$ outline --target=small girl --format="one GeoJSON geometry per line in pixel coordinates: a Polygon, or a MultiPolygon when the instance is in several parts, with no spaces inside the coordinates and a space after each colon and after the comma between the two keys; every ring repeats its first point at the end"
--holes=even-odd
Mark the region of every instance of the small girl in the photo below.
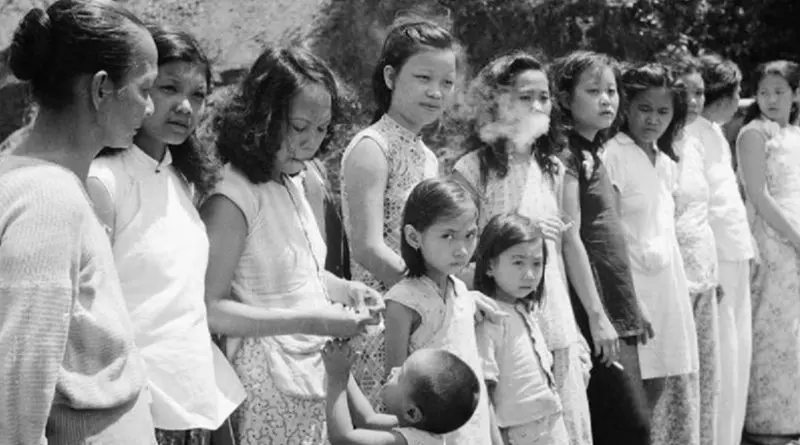
{"type": "Polygon", "coordinates": [[[493,216],[483,231],[475,254],[476,264],[474,288],[495,299],[506,317],[499,323],[480,323],[477,335],[483,361],[486,384],[497,424],[506,443],[513,445],[568,445],[569,439],[563,417],[562,408],[552,373],[552,356],[545,343],[544,338],[532,313],[541,302],[544,291],[543,273],[547,260],[547,249],[540,231],[530,219],[514,213],[493,216]]]}
{"type": "MultiPolygon", "coordinates": [[[[425,144],[420,135],[421,130],[441,117],[453,94],[457,68],[457,42],[447,31],[434,23],[419,20],[402,22],[390,30],[372,78],[372,86],[377,107],[373,124],[356,135],[343,154],[341,172],[342,208],[345,228],[350,242],[353,279],[361,281],[383,293],[402,278],[406,267],[400,255],[402,210],[413,187],[422,180],[438,176],[439,168],[436,156],[425,144]]],[[[363,353],[353,367],[354,376],[373,404],[379,404],[380,398],[376,390],[384,377],[383,329],[379,327],[353,343],[353,347],[363,353]]]]}
{"type": "Polygon", "coordinates": [[[602,309],[586,255],[577,235],[561,217],[564,166],[556,156],[564,147],[563,136],[558,127],[550,124],[552,106],[548,76],[544,66],[537,58],[522,52],[515,52],[495,59],[483,68],[471,85],[468,97],[470,133],[465,142],[466,153],[455,165],[456,175],[471,186],[482,199],[481,227],[493,215],[515,211],[534,220],[542,227],[552,258],[544,272],[547,280],[543,309],[537,313],[547,343],[554,356],[554,372],[556,383],[564,408],[564,418],[573,444],[592,444],[591,424],[586,391],[586,371],[590,357],[576,323],[565,276],[578,277],[583,284],[580,300],[595,317],[598,335],[596,340],[608,354],[610,360],[615,360],[616,332],[602,309]],[[562,243],[568,262],[566,272],[562,256],[562,243]]]}
{"type": "Polygon", "coordinates": [[[623,94],[627,101],[622,131],[605,144],[604,161],[617,196],[622,232],[626,238],[635,290],[646,306],[651,316],[652,328],[656,334],[647,344],[638,347],[641,372],[651,409],[651,436],[653,445],[673,443],[697,444],[699,440],[698,395],[698,353],[694,319],[688,296],[689,290],[675,233],[675,206],[672,195],[677,183],[676,156],[673,145],[683,126],[688,110],[682,92],[676,86],[671,70],[660,64],[646,64],[629,69],[621,78],[623,94]]]}
{"type": "MultiPolygon", "coordinates": [[[[423,181],[414,188],[406,203],[403,215],[401,250],[403,259],[408,269],[407,276],[386,293],[386,370],[401,366],[412,352],[425,348],[442,348],[452,352],[468,363],[482,383],[483,379],[475,332],[476,298],[455,275],[468,264],[475,248],[477,236],[478,207],[470,191],[459,182],[451,179],[429,179],[423,181]]],[[[471,444],[480,445],[491,444],[493,438],[486,392],[482,388],[480,402],[472,419],[463,427],[447,436],[447,443],[453,445],[471,444]]]]}
{"type": "Polygon", "coordinates": [[[152,400],[150,404],[159,444],[201,445],[207,442],[210,435],[244,399],[244,390],[230,365],[209,337],[205,300],[204,274],[208,259],[208,237],[195,205],[199,196],[207,194],[219,178],[219,163],[211,150],[199,143],[195,136],[195,129],[205,109],[205,100],[211,89],[211,65],[196,39],[187,33],[151,26],[150,30],[158,50],[158,75],[151,93],[154,106],[153,114],[145,118],[128,149],[106,149],[92,164],[86,186],[93,198],[96,212],[107,225],[123,293],[133,322],[137,345],[144,357],[152,400]]]}
{"type": "MultiPolygon", "coordinates": [[[[560,154],[566,169],[563,191],[563,208],[575,223],[574,229],[578,232],[594,275],[603,310],[608,315],[619,337],[617,359],[623,369],[615,366],[595,366],[588,389],[588,395],[592,419],[592,432],[595,445],[646,445],[650,443],[649,410],[639,367],[638,344],[647,342],[653,335],[644,307],[634,290],[626,243],[622,233],[620,218],[616,210],[616,198],[605,166],[598,155],[616,118],[620,103],[618,88],[619,69],[615,60],[605,55],[587,51],[576,51],[555,61],[552,66],[553,85],[562,123],[567,131],[569,147],[560,154]]],[[[596,345],[590,316],[582,305],[574,304],[575,315],[584,336],[596,345]]],[[[574,301],[576,280],[571,280],[574,301]]],[[[598,356],[595,365],[601,364],[598,356]]]]}
{"type": "Polygon", "coordinates": [[[440,349],[421,349],[411,354],[401,367],[394,368],[390,378],[380,393],[388,414],[377,414],[349,373],[352,360],[352,348],[345,342],[334,340],[328,342],[322,351],[327,373],[327,397],[326,410],[329,439],[332,445],[441,445],[445,443],[443,435],[458,429],[466,423],[474,413],[481,396],[480,382],[470,366],[453,353],[440,349]]]}

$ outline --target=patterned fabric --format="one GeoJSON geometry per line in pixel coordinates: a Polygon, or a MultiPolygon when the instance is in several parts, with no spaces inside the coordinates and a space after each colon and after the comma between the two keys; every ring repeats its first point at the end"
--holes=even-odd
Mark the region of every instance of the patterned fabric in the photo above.
{"type": "Polygon", "coordinates": [[[508,443],[511,445],[569,445],[570,441],[561,412],[521,425],[512,427],[507,430],[508,443]]]}
{"type": "Polygon", "coordinates": [[[306,399],[289,395],[277,388],[273,379],[272,370],[266,367],[268,350],[272,346],[256,338],[246,338],[233,361],[233,365],[239,375],[247,393],[247,398],[233,417],[239,445],[322,445],[327,443],[325,400],[312,398],[306,399]]]}
{"type": "Polygon", "coordinates": [[[588,383],[588,364],[583,361],[586,352],[580,344],[575,344],[570,347],[553,351],[554,363],[553,372],[558,393],[563,406],[564,421],[569,437],[569,445],[591,445],[593,442],[591,422],[588,401],[586,394],[586,387],[588,383]]]}
{"type": "MultiPolygon", "coordinates": [[[[380,147],[388,164],[388,172],[387,183],[383,201],[383,236],[385,244],[399,255],[401,236],[402,212],[411,190],[422,180],[434,177],[438,174],[438,161],[434,153],[427,147],[419,136],[401,126],[388,115],[384,115],[379,121],[357,134],[346,149],[342,158],[343,166],[354,146],[364,138],[370,138],[380,147]]],[[[366,333],[351,340],[351,348],[362,353],[352,365],[352,373],[364,393],[376,409],[381,409],[380,387],[385,377],[384,325],[368,327],[366,333]]],[[[375,278],[363,267],[351,259],[351,271],[353,280],[362,282],[383,293],[388,290],[385,285],[375,278]]],[[[347,177],[342,175],[341,179],[343,220],[345,229],[348,235],[352,240],[351,213],[346,188],[347,177]]]]}
{"type": "MultiPolygon", "coordinates": [[[[762,257],[760,280],[752,285],[753,322],[753,356],[745,428],[748,433],[764,436],[800,435],[800,330],[800,255],[798,248],[773,229],[759,213],[752,211],[752,229],[762,257]]],[[[778,128],[776,124],[755,120],[747,125],[740,134],[752,130],[762,133],[768,141],[765,146],[766,164],[765,178],[767,190],[788,221],[796,228],[800,227],[800,129],[794,126],[778,128]]]]}
{"type": "Polygon", "coordinates": [[[210,443],[211,431],[198,429],[185,431],[173,431],[156,429],[155,433],[158,445],[209,445],[210,443]]]}
{"type": "Polygon", "coordinates": [[[712,289],[706,292],[692,295],[697,336],[700,365],[699,382],[700,410],[700,445],[715,445],[717,441],[717,428],[718,404],[721,388],[719,371],[720,363],[718,309],[718,303],[716,290],[712,289]]]}
{"type": "Polygon", "coordinates": [[[699,445],[699,402],[698,377],[696,373],[674,376],[658,379],[664,385],[664,389],[659,398],[653,411],[651,437],[652,445],[699,445]]]}

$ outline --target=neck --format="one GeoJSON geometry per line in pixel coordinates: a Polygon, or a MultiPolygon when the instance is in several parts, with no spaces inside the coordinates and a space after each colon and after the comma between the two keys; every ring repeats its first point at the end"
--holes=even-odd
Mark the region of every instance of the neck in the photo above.
{"type": "Polygon", "coordinates": [[[711,122],[716,123],[721,125],[726,123],[726,119],[722,115],[721,111],[716,107],[713,106],[709,107],[705,107],[701,113],[701,116],[711,122]]]}
{"type": "Polygon", "coordinates": [[[103,147],[100,137],[94,129],[80,121],[80,113],[75,113],[71,111],[56,112],[40,109],[27,135],[27,139],[15,150],[15,154],[32,157],[57,164],[71,171],[85,182],[92,161],[103,147]]]}
{"type": "Polygon", "coordinates": [[[508,149],[508,155],[509,159],[513,162],[529,162],[534,154],[529,150],[518,150],[515,143],[509,142],[508,149]]]}
{"type": "Polygon", "coordinates": [[[428,270],[425,275],[432,280],[438,287],[443,295],[445,294],[446,288],[448,284],[449,275],[445,273],[439,271],[433,270],[428,266],[428,270]]]}
{"type": "Polygon", "coordinates": [[[512,296],[508,293],[497,287],[494,297],[495,300],[513,305],[517,302],[517,298],[512,296]]]}
{"type": "Polygon", "coordinates": [[[149,156],[158,162],[162,161],[165,155],[167,149],[167,145],[161,141],[153,137],[142,130],[138,132],[134,138],[134,143],[144,152],[149,156]]]}
{"type": "Polygon", "coordinates": [[[582,137],[589,141],[593,141],[598,133],[598,130],[593,128],[588,128],[575,125],[575,132],[579,134],[582,137]]]}
{"type": "Polygon", "coordinates": [[[645,142],[639,141],[634,139],[637,146],[644,151],[646,155],[650,158],[653,163],[658,152],[657,145],[653,142],[645,142]]]}
{"type": "Polygon", "coordinates": [[[411,119],[406,117],[403,113],[399,112],[396,108],[390,107],[386,114],[394,120],[400,125],[407,129],[415,134],[419,134],[423,127],[423,125],[414,121],[411,119]]]}

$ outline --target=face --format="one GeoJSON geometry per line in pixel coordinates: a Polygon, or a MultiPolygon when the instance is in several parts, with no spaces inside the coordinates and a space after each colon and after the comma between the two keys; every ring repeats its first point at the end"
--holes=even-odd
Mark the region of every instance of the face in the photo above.
{"type": "Polygon", "coordinates": [[[151,93],[154,106],[153,114],[144,119],[142,126],[143,131],[152,137],[166,144],[173,145],[178,145],[184,142],[196,127],[205,109],[205,104],[207,93],[207,80],[204,66],[181,61],[175,61],[163,65],[158,68],[158,75],[151,93]]]}
{"type": "Polygon", "coordinates": [[[316,155],[325,137],[327,136],[332,114],[332,100],[330,92],[323,85],[316,83],[311,83],[304,86],[291,101],[289,113],[289,121],[284,131],[285,137],[278,158],[283,173],[294,174],[303,170],[306,162],[313,159],[316,155]]]}
{"type": "Polygon", "coordinates": [[[119,85],[115,85],[109,80],[103,81],[99,88],[103,93],[97,95],[97,110],[103,133],[103,145],[108,147],[121,148],[127,148],[132,144],[134,135],[142,124],[143,119],[153,113],[154,106],[149,93],[157,76],[157,50],[152,38],[146,30],[135,27],[132,36],[134,37],[133,66],[128,74],[119,85]]]}
{"type": "Polygon", "coordinates": [[[738,111],[739,107],[741,87],[737,85],[733,93],[730,97],[720,99],[719,102],[720,109],[719,113],[721,117],[723,123],[729,122],[735,115],[738,111]]]}
{"type": "Polygon", "coordinates": [[[595,67],[586,70],[579,76],[569,101],[569,107],[576,129],[582,133],[595,133],[610,127],[613,123],[619,107],[619,98],[615,76],[610,67],[595,67]]]}
{"type": "Polygon", "coordinates": [[[641,146],[654,144],[664,133],[668,127],[674,115],[673,93],[667,88],[658,87],[646,90],[636,95],[631,102],[628,111],[628,127],[632,138],[641,146]]]}
{"type": "Polygon", "coordinates": [[[792,90],[787,80],[781,76],[771,74],[766,76],[759,82],[756,99],[762,114],[769,119],[782,124],[788,123],[792,105],[795,100],[795,94],[792,90]]]}
{"type": "Polygon", "coordinates": [[[692,73],[682,76],[679,82],[685,89],[688,105],[688,111],[686,123],[688,124],[694,121],[702,112],[705,105],[705,87],[703,79],[699,73],[692,73]]]}
{"type": "Polygon", "coordinates": [[[456,56],[452,50],[429,49],[417,53],[408,58],[404,65],[397,71],[391,67],[386,67],[384,71],[385,82],[392,91],[392,100],[390,108],[406,120],[420,128],[433,122],[440,118],[453,96],[456,74],[456,56]]]}
{"type": "Polygon", "coordinates": [[[437,221],[426,230],[420,233],[410,226],[406,226],[408,242],[414,247],[421,249],[429,275],[447,275],[459,272],[467,265],[475,249],[477,240],[477,213],[474,209],[456,218],[444,219],[437,221]]]}
{"type": "Polygon", "coordinates": [[[386,383],[381,390],[381,394],[383,401],[388,413],[396,416],[401,425],[411,425],[420,421],[419,414],[411,397],[414,387],[414,382],[418,380],[418,376],[425,372],[426,360],[426,350],[421,350],[410,355],[406,360],[401,367],[392,368],[386,383]],[[415,413],[410,415],[410,411],[415,413]]]}
{"type": "Polygon", "coordinates": [[[518,244],[504,251],[493,261],[488,272],[497,285],[498,297],[505,300],[513,300],[525,298],[535,291],[541,280],[544,268],[544,253],[543,244],[541,240],[518,244]]]}
{"type": "Polygon", "coordinates": [[[549,128],[549,118],[552,108],[548,79],[544,71],[538,70],[527,70],[516,76],[511,90],[508,95],[501,98],[509,103],[500,105],[501,115],[501,120],[505,121],[511,126],[508,138],[514,142],[513,146],[519,152],[529,152],[531,144],[539,137],[547,132],[549,128]]]}

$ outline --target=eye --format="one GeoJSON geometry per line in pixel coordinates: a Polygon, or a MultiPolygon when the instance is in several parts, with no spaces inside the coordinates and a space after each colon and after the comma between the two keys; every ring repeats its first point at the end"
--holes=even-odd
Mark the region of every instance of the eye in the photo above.
{"type": "Polygon", "coordinates": [[[423,74],[419,74],[415,76],[418,79],[428,81],[426,80],[430,80],[431,77],[428,75],[423,74]]]}
{"type": "Polygon", "coordinates": [[[207,96],[207,94],[206,93],[202,91],[198,91],[193,94],[193,96],[197,99],[201,100],[205,100],[207,96]]]}
{"type": "Polygon", "coordinates": [[[613,95],[612,96],[617,94],[617,89],[615,88],[611,88],[607,90],[609,95],[613,95]]]}
{"type": "Polygon", "coordinates": [[[592,95],[596,95],[600,93],[600,90],[597,88],[591,88],[586,91],[592,95]]]}
{"type": "Polygon", "coordinates": [[[162,85],[159,89],[167,93],[175,93],[177,92],[177,88],[175,86],[171,85],[162,85]]]}
{"type": "Polygon", "coordinates": [[[455,82],[452,80],[447,79],[449,80],[444,80],[443,83],[447,88],[450,88],[454,86],[455,82]]]}
{"type": "Polygon", "coordinates": [[[305,132],[307,128],[306,126],[298,125],[292,125],[293,130],[299,133],[301,133],[305,132]]]}

